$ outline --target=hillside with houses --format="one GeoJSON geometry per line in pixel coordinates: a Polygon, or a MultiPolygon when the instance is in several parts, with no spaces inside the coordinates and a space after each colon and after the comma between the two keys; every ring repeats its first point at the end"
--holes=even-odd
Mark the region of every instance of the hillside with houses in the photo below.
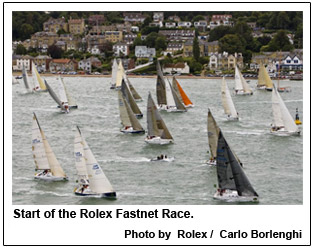
{"type": "Polygon", "coordinates": [[[13,42],[12,47],[13,71],[17,72],[22,70],[23,65],[31,71],[31,61],[35,63],[40,73],[95,74],[110,74],[113,58],[119,58],[122,62],[125,69],[137,74],[154,74],[156,70],[154,62],[159,59],[166,73],[188,74],[199,75],[233,74],[236,63],[243,72],[251,75],[256,74],[261,63],[265,65],[273,77],[279,67],[285,76],[292,74],[301,74],[303,69],[303,51],[302,12],[250,12],[132,12],[66,12],[13,12],[13,42]]]}

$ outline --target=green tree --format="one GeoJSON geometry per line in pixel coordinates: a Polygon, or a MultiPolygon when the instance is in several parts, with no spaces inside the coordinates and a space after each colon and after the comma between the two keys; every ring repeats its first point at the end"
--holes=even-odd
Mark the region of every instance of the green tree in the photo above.
{"type": "Polygon", "coordinates": [[[297,48],[301,48],[299,49],[303,48],[303,27],[302,23],[299,25],[298,25],[294,38],[294,46],[297,48]]]}
{"type": "Polygon", "coordinates": [[[148,25],[152,22],[152,18],[149,16],[147,16],[144,20],[142,28],[143,27],[150,26],[148,25]]]}
{"type": "Polygon", "coordinates": [[[27,52],[26,48],[21,44],[18,44],[15,51],[15,54],[21,55],[25,55],[27,52]]]}
{"type": "Polygon", "coordinates": [[[20,36],[21,40],[29,39],[34,32],[34,30],[32,26],[32,25],[25,23],[21,25],[20,30],[20,36]]]}
{"type": "Polygon", "coordinates": [[[67,32],[63,29],[59,29],[61,30],[58,30],[57,34],[60,36],[62,34],[66,34],[67,32]]]}
{"type": "Polygon", "coordinates": [[[200,49],[198,40],[197,36],[195,36],[193,42],[193,56],[196,61],[198,61],[200,56],[200,49]]]}
{"type": "Polygon", "coordinates": [[[290,42],[288,37],[286,31],[282,30],[279,30],[275,36],[273,38],[268,44],[268,48],[267,46],[268,51],[278,51],[276,50],[288,51],[292,50],[294,48],[290,42]]]}
{"type": "Polygon", "coordinates": [[[224,26],[223,25],[219,26],[211,30],[209,34],[209,41],[213,41],[221,39],[223,37],[228,34],[232,34],[234,33],[232,28],[228,26],[224,26]]]}
{"type": "Polygon", "coordinates": [[[200,21],[205,19],[202,15],[199,15],[195,16],[192,20],[192,22],[195,22],[200,21]]]}
{"type": "Polygon", "coordinates": [[[239,52],[243,53],[245,51],[244,46],[241,40],[237,34],[229,34],[227,35],[226,35],[222,38],[219,41],[219,52],[223,52],[225,51],[231,54],[237,53],[239,52]]]}
{"type": "Polygon", "coordinates": [[[154,32],[153,32],[149,34],[148,34],[145,40],[145,43],[147,47],[154,48],[156,43],[156,39],[158,38],[158,33],[154,32]]]}
{"type": "Polygon", "coordinates": [[[62,58],[63,52],[63,50],[57,46],[56,45],[53,45],[49,46],[47,51],[50,56],[54,59],[62,58]]]}
{"type": "Polygon", "coordinates": [[[167,46],[166,38],[165,37],[161,35],[162,36],[158,36],[156,40],[155,45],[156,50],[163,49],[161,50],[166,50],[167,46]]]}
{"type": "Polygon", "coordinates": [[[290,20],[286,12],[284,11],[282,11],[278,14],[277,19],[277,27],[275,28],[282,29],[287,29],[289,28],[290,20]]]}

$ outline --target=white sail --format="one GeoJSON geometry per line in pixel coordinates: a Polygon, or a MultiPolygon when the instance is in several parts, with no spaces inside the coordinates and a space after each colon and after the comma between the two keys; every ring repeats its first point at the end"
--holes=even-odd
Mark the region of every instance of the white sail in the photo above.
{"type": "Polygon", "coordinates": [[[241,91],[245,90],[243,89],[243,85],[241,80],[240,73],[237,66],[235,66],[235,90],[237,91],[241,91]]]}
{"type": "Polygon", "coordinates": [[[118,66],[116,59],[113,60],[112,71],[112,76],[111,81],[112,79],[111,83],[112,85],[116,85],[116,81],[118,66]]]}
{"type": "Polygon", "coordinates": [[[22,75],[25,87],[27,90],[30,90],[29,82],[29,78],[27,72],[27,71],[24,65],[23,66],[22,71],[22,75]]]}
{"type": "Polygon", "coordinates": [[[71,107],[77,107],[76,101],[75,101],[69,93],[65,84],[63,78],[60,77],[65,93],[68,101],[68,105],[71,107]]]}
{"type": "Polygon", "coordinates": [[[273,120],[273,125],[277,127],[284,127],[286,131],[291,132],[298,132],[298,128],[294,120],[288,110],[285,104],[280,95],[276,89],[275,84],[273,87],[272,96],[272,100],[273,120]]]}
{"type": "Polygon", "coordinates": [[[44,82],[37,70],[35,65],[33,61],[32,63],[32,77],[34,85],[35,92],[36,91],[41,91],[46,90],[46,87],[44,82]]]}
{"type": "Polygon", "coordinates": [[[172,89],[169,82],[167,81],[165,81],[166,89],[166,96],[167,106],[170,107],[176,107],[176,106],[173,95],[172,90],[172,89]]]}
{"type": "Polygon", "coordinates": [[[85,156],[83,146],[83,141],[80,132],[79,128],[77,126],[77,130],[75,135],[74,148],[75,164],[77,171],[79,184],[86,184],[86,183],[88,179],[88,172],[87,172],[85,156]]]}
{"type": "Polygon", "coordinates": [[[35,114],[34,113],[33,119],[32,142],[32,146],[33,154],[36,166],[36,169],[50,169],[53,176],[58,177],[66,177],[66,175],[58,161],[47,140],[40,126],[35,114]]]}
{"type": "Polygon", "coordinates": [[[124,69],[122,63],[122,61],[120,60],[117,71],[116,78],[116,88],[120,88],[122,83],[123,75],[125,74],[124,69]]]}
{"type": "Polygon", "coordinates": [[[68,105],[68,101],[64,86],[64,85],[60,76],[59,77],[59,81],[58,79],[59,85],[59,98],[63,104],[64,105],[68,105]]]}
{"type": "Polygon", "coordinates": [[[33,115],[32,130],[32,151],[36,169],[41,170],[50,169],[49,163],[47,158],[44,144],[43,139],[43,132],[40,127],[37,119],[35,114],[33,115]]]}
{"type": "Polygon", "coordinates": [[[96,160],[93,154],[84,138],[81,135],[86,163],[86,167],[88,175],[89,181],[89,186],[92,191],[96,193],[105,193],[114,192],[112,186],[105,175],[100,166],[96,160]]]}
{"type": "Polygon", "coordinates": [[[234,105],[231,95],[224,77],[223,76],[222,83],[222,88],[221,92],[222,102],[225,114],[226,114],[234,118],[236,118],[238,117],[237,112],[234,105]]]}

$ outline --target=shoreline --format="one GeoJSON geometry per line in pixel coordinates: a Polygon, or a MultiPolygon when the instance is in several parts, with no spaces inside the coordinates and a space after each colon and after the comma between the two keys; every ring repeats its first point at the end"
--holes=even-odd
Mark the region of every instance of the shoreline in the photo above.
{"type": "MultiPolygon", "coordinates": [[[[105,78],[111,78],[111,75],[96,75],[78,74],[74,75],[68,74],[59,74],[45,73],[43,74],[39,74],[43,77],[54,77],[60,75],[63,77],[86,77],[105,78]]],[[[183,75],[179,75],[175,77],[178,79],[222,79],[222,77],[220,76],[207,77],[207,76],[184,75],[183,75]]],[[[157,75],[127,75],[128,78],[157,78],[157,75]]],[[[290,79],[280,79],[280,81],[300,81],[304,79],[294,79],[288,78],[290,79]]],[[[248,81],[251,80],[258,80],[258,78],[256,77],[250,77],[246,78],[244,79],[248,81]]],[[[13,76],[20,76],[23,75],[19,72],[13,72],[13,76]]],[[[174,77],[173,76],[173,75],[165,75],[165,77],[170,78],[174,77]]],[[[234,77],[224,77],[227,79],[234,79],[234,77]]],[[[276,78],[270,78],[273,80],[279,80],[276,78]]],[[[27,75],[32,76],[31,72],[27,75]]]]}

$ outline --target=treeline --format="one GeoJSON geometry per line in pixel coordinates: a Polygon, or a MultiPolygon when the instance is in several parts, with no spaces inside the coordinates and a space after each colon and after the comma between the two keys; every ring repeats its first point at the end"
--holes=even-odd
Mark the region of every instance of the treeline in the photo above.
{"type": "MultiPolygon", "coordinates": [[[[211,16],[215,14],[228,14],[232,15],[232,19],[235,23],[239,21],[242,22],[256,22],[258,27],[264,28],[271,31],[282,29],[297,32],[300,28],[302,31],[302,12],[294,11],[278,11],[274,12],[252,11],[232,11],[228,12],[222,11],[164,11],[165,20],[170,16],[175,15],[179,16],[182,21],[192,21],[192,22],[204,19],[204,16],[211,16]]],[[[33,33],[43,30],[43,23],[51,17],[56,18],[64,17],[67,22],[70,19],[84,18],[88,24],[87,20],[90,15],[99,14],[103,14],[106,19],[105,25],[110,25],[114,23],[123,23],[123,12],[119,11],[112,11],[108,12],[104,11],[54,11],[50,12],[20,11],[14,11],[12,19],[13,33],[12,31],[13,40],[24,40],[30,38],[33,33]]],[[[147,26],[152,21],[153,11],[147,12],[140,12],[147,17],[146,21],[141,26],[147,26]]]]}

